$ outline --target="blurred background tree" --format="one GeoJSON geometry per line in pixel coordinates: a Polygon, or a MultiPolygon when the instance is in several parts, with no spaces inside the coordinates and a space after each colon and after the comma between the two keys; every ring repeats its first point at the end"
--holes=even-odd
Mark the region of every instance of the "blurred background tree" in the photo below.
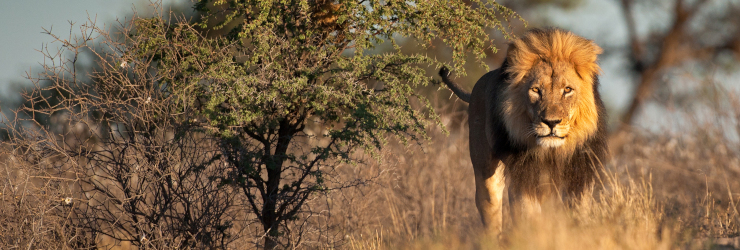
{"type": "Polygon", "coordinates": [[[719,65],[720,68],[729,63],[736,64],[740,56],[740,4],[736,1],[712,1],[708,0],[690,1],[681,0],[669,1],[643,1],[621,0],[621,5],[628,31],[628,65],[635,83],[630,103],[621,115],[617,133],[628,129],[649,101],[656,101],[654,95],[662,95],[657,101],[665,105],[671,105],[664,101],[671,91],[676,89],[679,81],[674,76],[681,73],[676,70],[683,68],[691,74],[700,78],[710,76],[719,65]],[[664,13],[663,18],[647,18],[643,15],[657,16],[656,13],[664,13]],[[659,26],[654,28],[649,26],[659,26]]]}

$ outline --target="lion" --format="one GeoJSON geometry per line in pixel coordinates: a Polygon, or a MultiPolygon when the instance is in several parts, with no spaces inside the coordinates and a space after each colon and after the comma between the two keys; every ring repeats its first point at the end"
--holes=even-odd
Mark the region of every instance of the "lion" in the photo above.
{"type": "Polygon", "coordinates": [[[600,67],[597,63],[597,57],[603,50],[594,42],[564,30],[553,28],[549,29],[532,29],[510,44],[505,61],[500,68],[487,73],[478,80],[471,92],[467,92],[448,78],[449,72],[444,66],[439,72],[444,83],[462,100],[469,103],[469,144],[471,160],[474,168],[476,192],[476,205],[484,225],[490,232],[500,236],[502,229],[504,209],[508,209],[513,223],[521,217],[541,213],[541,205],[545,200],[554,201],[558,204],[574,204],[592,184],[599,168],[607,153],[605,108],[598,91],[600,67]],[[504,190],[508,195],[508,206],[503,206],[504,190]]]}

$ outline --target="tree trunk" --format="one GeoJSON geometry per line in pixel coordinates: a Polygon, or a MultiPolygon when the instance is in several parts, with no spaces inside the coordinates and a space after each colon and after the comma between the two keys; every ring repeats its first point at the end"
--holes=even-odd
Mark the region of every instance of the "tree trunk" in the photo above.
{"type": "Polygon", "coordinates": [[[632,52],[631,59],[639,76],[639,82],[636,88],[631,102],[627,110],[621,117],[621,123],[618,128],[612,135],[620,135],[624,132],[628,131],[633,122],[635,117],[645,102],[653,93],[655,83],[664,69],[674,66],[691,57],[692,51],[687,50],[684,44],[686,26],[696,9],[686,9],[682,0],[677,1],[675,8],[675,19],[670,29],[663,39],[658,50],[658,55],[656,61],[651,64],[646,63],[643,57],[643,49],[645,46],[637,37],[634,18],[631,12],[632,0],[623,0],[622,3],[625,18],[627,22],[632,52]]]}
{"type": "Polygon", "coordinates": [[[267,191],[265,197],[263,197],[263,204],[262,219],[263,227],[266,233],[264,245],[264,249],[269,250],[275,249],[277,246],[277,239],[279,235],[278,228],[279,223],[277,213],[276,215],[277,192],[281,171],[281,166],[275,166],[273,170],[268,168],[268,174],[267,191]]]}
{"type": "MultiPolygon", "coordinates": [[[[264,249],[268,250],[272,250],[277,248],[276,247],[278,246],[276,239],[277,235],[273,235],[273,231],[271,230],[266,236],[264,242],[264,249]]],[[[277,230],[274,230],[275,234],[277,233],[277,230]]]]}
{"type": "Polygon", "coordinates": [[[623,115],[621,119],[621,123],[618,128],[617,133],[627,131],[629,127],[633,122],[635,116],[637,112],[642,106],[646,99],[651,95],[653,91],[652,86],[655,80],[655,76],[658,69],[650,68],[643,73],[639,84],[635,90],[634,95],[630,104],[627,110],[623,115]]]}
{"type": "Polygon", "coordinates": [[[266,233],[264,249],[269,250],[275,249],[278,244],[280,218],[281,214],[277,214],[277,208],[279,185],[281,180],[282,166],[286,160],[285,156],[292,137],[295,132],[295,127],[286,119],[280,123],[278,131],[278,136],[274,154],[270,157],[270,161],[266,166],[268,176],[265,195],[263,197],[263,202],[262,219],[263,227],[266,233]]]}

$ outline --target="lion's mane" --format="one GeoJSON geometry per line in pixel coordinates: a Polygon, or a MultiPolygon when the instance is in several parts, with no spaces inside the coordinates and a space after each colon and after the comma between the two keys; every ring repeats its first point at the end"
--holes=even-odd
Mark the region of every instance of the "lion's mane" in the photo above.
{"type": "MultiPolygon", "coordinates": [[[[527,189],[535,189],[539,182],[542,174],[547,174],[557,185],[566,189],[566,194],[578,195],[593,181],[597,167],[601,166],[607,153],[606,140],[606,112],[598,90],[599,83],[598,76],[600,69],[596,61],[602,50],[591,41],[564,30],[556,29],[534,29],[512,43],[508,51],[507,58],[502,67],[496,99],[498,110],[493,111],[503,116],[503,121],[491,123],[498,135],[505,134],[509,136],[497,136],[493,151],[507,166],[506,173],[512,181],[527,189]],[[539,61],[556,62],[565,62],[572,65],[580,79],[573,79],[568,82],[578,83],[580,88],[590,90],[585,93],[580,93],[576,102],[576,108],[566,144],[556,148],[539,148],[526,142],[531,121],[526,106],[526,97],[519,88],[527,88],[522,82],[528,74],[532,74],[531,68],[539,61]]],[[[535,190],[521,190],[532,195],[535,190]]]]}

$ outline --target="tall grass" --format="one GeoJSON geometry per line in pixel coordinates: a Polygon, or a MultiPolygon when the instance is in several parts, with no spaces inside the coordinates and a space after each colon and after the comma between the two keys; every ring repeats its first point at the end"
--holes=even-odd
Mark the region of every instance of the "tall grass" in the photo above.
{"type": "Polygon", "coordinates": [[[667,225],[663,205],[655,196],[651,178],[627,176],[628,172],[621,173],[608,169],[603,172],[593,194],[587,195],[584,202],[574,209],[545,208],[542,216],[519,224],[507,231],[504,242],[481,235],[482,226],[474,205],[474,192],[472,166],[467,155],[467,140],[461,136],[454,135],[447,138],[439,132],[434,139],[435,143],[424,147],[426,152],[418,150],[408,151],[401,155],[388,154],[395,164],[375,167],[388,167],[387,174],[379,179],[377,184],[361,188],[350,195],[344,204],[335,206],[337,212],[334,216],[341,219],[349,238],[349,249],[459,249],[498,248],[503,247],[515,249],[609,249],[617,248],[630,249],[665,249],[673,246],[675,231],[667,225]]]}
{"type": "MultiPolygon", "coordinates": [[[[542,216],[521,222],[507,230],[501,240],[481,235],[482,226],[474,202],[474,181],[468,146],[464,107],[458,104],[441,107],[444,122],[449,129],[449,135],[437,128],[430,132],[431,140],[428,144],[407,146],[390,144],[380,155],[380,159],[365,165],[343,165],[336,168],[338,178],[354,179],[363,175],[367,181],[352,188],[325,192],[307,204],[314,213],[294,232],[286,230],[286,237],[296,238],[297,248],[348,249],[679,249],[707,249],[719,246],[739,247],[740,225],[740,192],[740,142],[728,134],[740,132],[740,104],[735,94],[728,94],[722,100],[721,108],[710,109],[718,122],[692,120],[693,114],[685,110],[688,131],[668,132],[638,130],[611,141],[612,157],[606,162],[593,190],[574,209],[544,208],[542,216]]],[[[100,237],[85,234],[70,226],[70,210],[79,200],[64,201],[66,197],[76,197],[69,184],[75,181],[74,177],[62,178],[54,173],[54,160],[26,154],[33,151],[13,151],[3,148],[0,168],[0,248],[64,248],[109,247],[100,237]]],[[[235,220],[236,225],[229,234],[233,240],[229,247],[237,249],[258,247],[261,235],[247,225],[238,227],[239,220],[235,220]]]]}
{"type": "MultiPolygon", "coordinates": [[[[387,173],[378,180],[378,184],[361,188],[350,194],[343,205],[335,205],[337,218],[341,218],[351,249],[587,249],[703,249],[721,246],[739,247],[737,239],[740,234],[740,217],[737,211],[740,198],[740,144],[728,134],[732,128],[740,128],[740,117],[723,109],[713,114],[724,123],[699,123],[689,118],[696,115],[685,110],[683,119],[695,129],[688,131],[665,133],[635,129],[631,134],[622,135],[611,144],[612,157],[605,165],[592,193],[586,195],[584,203],[573,209],[548,208],[541,217],[520,223],[506,231],[503,242],[480,235],[481,225],[474,204],[474,192],[472,166],[469,160],[465,127],[452,130],[449,137],[439,131],[433,134],[433,143],[416,150],[399,147],[388,151],[386,161],[391,162],[372,167],[387,168],[387,173]]],[[[730,94],[723,100],[736,110],[740,110],[736,96],[730,94]]]]}

